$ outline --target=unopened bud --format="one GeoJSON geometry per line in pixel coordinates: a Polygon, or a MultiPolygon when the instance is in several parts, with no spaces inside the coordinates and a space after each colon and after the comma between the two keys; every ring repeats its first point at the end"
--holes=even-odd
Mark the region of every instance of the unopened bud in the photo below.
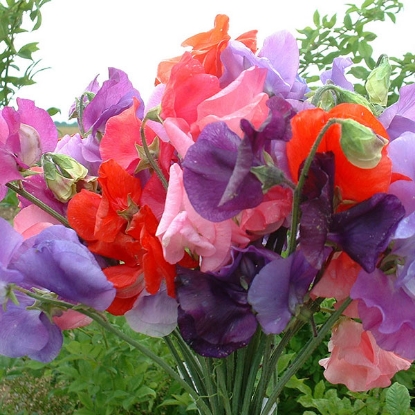
{"type": "Polygon", "coordinates": [[[45,180],[48,187],[59,201],[65,203],[71,199],[77,192],[77,182],[84,179],[87,175],[88,171],[84,166],[71,157],[63,154],[45,153],[42,157],[42,162],[45,180]]]}
{"type": "Polygon", "coordinates": [[[379,60],[377,65],[372,71],[369,75],[365,87],[367,92],[371,103],[380,105],[385,106],[387,105],[388,94],[390,86],[391,66],[388,58],[386,55],[382,55],[379,60]]]}
{"type": "Polygon", "coordinates": [[[349,162],[358,167],[364,169],[370,169],[376,167],[382,158],[382,149],[388,142],[388,140],[378,135],[370,128],[361,124],[354,120],[350,119],[345,119],[341,121],[341,136],[340,143],[343,151],[349,162]]]}

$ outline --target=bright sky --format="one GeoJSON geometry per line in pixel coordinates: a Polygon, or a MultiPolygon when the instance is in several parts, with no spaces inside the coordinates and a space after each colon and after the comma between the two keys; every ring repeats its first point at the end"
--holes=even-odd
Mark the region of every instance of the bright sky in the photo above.
{"type": "MultiPolygon", "coordinates": [[[[99,73],[101,83],[107,79],[108,67],[115,67],[126,72],[145,100],[152,91],[157,65],[161,60],[179,55],[185,50],[180,47],[181,42],[192,35],[212,28],[216,14],[227,14],[230,18],[230,36],[235,37],[249,30],[258,29],[258,46],[262,46],[262,39],[278,30],[286,29],[297,35],[295,30],[312,24],[314,10],[319,9],[321,15],[337,13],[341,19],[348,3],[360,3],[364,0],[254,0],[208,0],[202,1],[186,0],[72,0],[53,0],[42,7],[43,23],[38,31],[25,35],[24,43],[38,41],[40,50],[33,57],[42,60],[39,66],[52,68],[35,75],[36,85],[26,87],[19,91],[18,96],[34,100],[37,106],[44,108],[57,107],[63,112],[53,118],[57,121],[67,121],[67,113],[75,97],[80,95],[89,82],[99,73]]],[[[398,56],[408,51],[415,52],[415,37],[411,35],[415,13],[415,0],[403,0],[406,9],[397,15],[397,25],[386,22],[372,29],[378,36],[375,45],[375,52],[398,56]]]]}

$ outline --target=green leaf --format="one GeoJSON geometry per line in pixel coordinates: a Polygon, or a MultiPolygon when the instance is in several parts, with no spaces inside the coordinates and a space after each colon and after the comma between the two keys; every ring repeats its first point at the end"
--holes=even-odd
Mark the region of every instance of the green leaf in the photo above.
{"type": "Polygon", "coordinates": [[[48,114],[51,116],[55,115],[59,113],[60,115],[61,111],[59,108],[53,107],[51,107],[47,109],[48,114]]]}
{"type": "Polygon", "coordinates": [[[347,30],[351,30],[353,29],[353,25],[352,20],[349,14],[346,14],[343,20],[343,23],[345,27],[347,30]]]}
{"type": "Polygon", "coordinates": [[[386,408],[390,413],[392,415],[406,415],[410,407],[410,396],[407,388],[399,383],[395,382],[392,386],[389,387],[386,393],[386,408]]]}
{"type": "Polygon", "coordinates": [[[315,10],[314,14],[313,15],[313,22],[317,28],[318,27],[320,26],[320,15],[318,10],[315,10]]]}
{"type": "Polygon", "coordinates": [[[39,42],[32,42],[21,47],[17,53],[18,56],[25,59],[29,59],[32,60],[32,53],[33,53],[40,49],[37,47],[38,43],[39,42]]]}
{"type": "Polygon", "coordinates": [[[359,53],[363,58],[367,58],[371,57],[372,53],[373,53],[373,49],[367,42],[363,41],[359,43],[358,48],[359,53]]]}
{"type": "Polygon", "coordinates": [[[365,0],[363,4],[361,5],[361,9],[367,8],[369,6],[374,3],[375,0],[365,0]]]}

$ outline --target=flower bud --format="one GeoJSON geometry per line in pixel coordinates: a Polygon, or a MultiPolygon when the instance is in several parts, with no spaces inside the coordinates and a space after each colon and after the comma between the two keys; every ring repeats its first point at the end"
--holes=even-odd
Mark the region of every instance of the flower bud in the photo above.
{"type": "Polygon", "coordinates": [[[386,106],[390,84],[391,66],[388,59],[387,55],[382,55],[379,60],[377,65],[372,71],[369,75],[365,87],[367,92],[371,103],[386,106]]]}
{"type": "Polygon", "coordinates": [[[349,162],[358,167],[364,169],[370,169],[376,167],[381,160],[383,147],[388,143],[388,140],[374,133],[372,129],[363,125],[352,119],[346,119],[339,121],[341,124],[341,134],[340,143],[343,151],[349,162]]]}
{"type": "Polygon", "coordinates": [[[42,158],[42,162],[45,180],[48,187],[59,201],[65,203],[77,193],[76,184],[78,181],[83,179],[87,176],[88,170],[82,165],[74,159],[69,156],[63,154],[45,153],[42,158]]]}

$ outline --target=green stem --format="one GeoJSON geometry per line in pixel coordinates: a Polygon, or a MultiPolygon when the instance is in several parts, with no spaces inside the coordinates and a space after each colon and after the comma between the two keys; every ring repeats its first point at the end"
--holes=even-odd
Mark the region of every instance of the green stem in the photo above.
{"type": "Polygon", "coordinates": [[[285,385],[291,378],[304,364],[324,339],[326,335],[331,328],[351,302],[352,300],[348,297],[341,305],[329,318],[321,328],[316,337],[312,337],[298,355],[292,364],[288,368],[280,378],[275,388],[269,398],[260,415],[267,415],[270,411],[273,405],[277,400],[285,385]]]}
{"type": "Polygon", "coordinates": [[[236,353],[236,365],[233,389],[232,398],[232,414],[236,414],[240,413],[240,400],[242,385],[244,377],[244,367],[246,360],[247,348],[238,349],[235,353],[236,353]]]}
{"type": "Polygon", "coordinates": [[[31,202],[56,219],[60,222],[66,227],[70,227],[70,226],[66,218],[57,212],[40,200],[22,188],[13,184],[10,182],[5,185],[13,191],[31,202]]]}
{"type": "Polygon", "coordinates": [[[141,344],[108,322],[105,317],[94,310],[80,307],[70,303],[58,300],[46,298],[41,295],[17,286],[16,290],[24,293],[28,296],[44,303],[48,303],[57,307],[67,309],[73,309],[89,317],[102,327],[136,349],[159,366],[189,394],[194,400],[204,415],[214,415],[201,398],[195,389],[189,384],[173,369],[161,358],[141,344]]]}
{"type": "Polygon", "coordinates": [[[230,397],[226,385],[226,379],[225,381],[226,376],[224,368],[225,362],[222,360],[215,366],[216,372],[218,395],[221,399],[223,403],[224,410],[226,415],[232,415],[231,405],[230,402],[230,397]]]}
{"type": "Polygon", "coordinates": [[[163,173],[151,154],[149,150],[147,140],[145,134],[145,127],[146,123],[148,120],[148,118],[144,118],[141,125],[140,130],[140,134],[143,146],[144,151],[149,162],[151,166],[161,181],[163,185],[163,186],[166,190],[168,187],[168,182],[165,177],[163,173]]]}
{"type": "Polygon", "coordinates": [[[310,152],[305,160],[304,165],[299,178],[298,183],[294,192],[292,215],[292,219],[291,224],[288,250],[288,254],[292,254],[296,248],[296,242],[297,230],[300,218],[300,205],[302,192],[305,182],[307,178],[310,167],[319,146],[324,136],[330,127],[338,122],[339,120],[332,118],[327,121],[327,122],[321,130],[310,151],[310,152]]]}

